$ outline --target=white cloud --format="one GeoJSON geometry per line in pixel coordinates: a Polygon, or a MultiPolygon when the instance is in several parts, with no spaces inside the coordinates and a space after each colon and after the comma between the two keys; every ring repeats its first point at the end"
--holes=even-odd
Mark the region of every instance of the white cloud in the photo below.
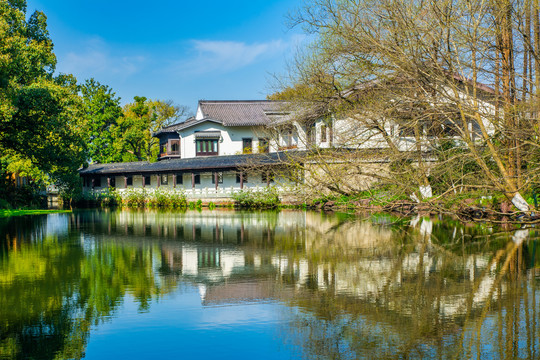
{"type": "Polygon", "coordinates": [[[101,77],[116,76],[127,77],[141,71],[146,59],[142,56],[129,56],[114,54],[109,47],[101,39],[95,38],[88,41],[76,51],[70,51],[63,55],[57,54],[58,58],[57,71],[64,73],[70,73],[78,77],[88,78],[89,77],[101,77]]]}
{"type": "Polygon", "coordinates": [[[226,41],[214,41],[194,40],[192,48],[190,52],[196,54],[186,61],[180,63],[178,69],[181,73],[190,74],[200,74],[218,71],[221,72],[228,72],[236,70],[283,53],[291,44],[282,40],[273,40],[268,42],[248,44],[244,42],[226,41]]]}

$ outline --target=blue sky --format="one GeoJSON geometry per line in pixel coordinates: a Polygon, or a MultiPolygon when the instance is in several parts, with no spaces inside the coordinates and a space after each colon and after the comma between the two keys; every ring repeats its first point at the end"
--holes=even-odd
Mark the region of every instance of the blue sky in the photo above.
{"type": "Polygon", "coordinates": [[[57,72],[73,73],[81,83],[90,76],[103,84],[109,85],[122,99],[122,103],[128,103],[137,95],[153,99],[172,100],[178,104],[187,106],[195,110],[198,99],[261,99],[271,92],[271,74],[285,72],[287,60],[291,59],[296,47],[304,39],[300,29],[288,29],[286,15],[300,5],[301,0],[206,0],[193,1],[171,0],[144,1],[140,0],[28,0],[28,15],[38,8],[48,16],[48,26],[58,59],[57,72]]]}

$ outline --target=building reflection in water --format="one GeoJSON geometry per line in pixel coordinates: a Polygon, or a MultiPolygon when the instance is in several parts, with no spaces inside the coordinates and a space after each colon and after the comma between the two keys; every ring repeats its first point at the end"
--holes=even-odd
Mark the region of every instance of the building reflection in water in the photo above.
{"type": "Polygon", "coordinates": [[[95,264],[111,262],[111,271],[119,272],[125,262],[130,271],[142,270],[149,277],[143,284],[138,280],[129,286],[144,306],[151,306],[152,294],[166,294],[182,283],[198,288],[202,305],[211,306],[250,302],[275,301],[288,305],[284,316],[288,321],[282,335],[285,342],[292,338],[301,345],[306,357],[339,358],[393,358],[408,357],[431,358],[491,358],[536,358],[540,356],[538,309],[539,259],[535,229],[523,229],[513,232],[503,232],[485,225],[469,225],[446,219],[417,218],[406,222],[385,215],[362,219],[351,216],[292,211],[270,212],[217,211],[166,213],[155,211],[92,211],[76,213],[64,218],[70,224],[54,225],[47,222],[29,227],[26,235],[8,233],[3,252],[8,253],[21,244],[21,237],[33,242],[44,236],[43,229],[51,229],[76,238],[84,254],[100,254],[95,264]]]}

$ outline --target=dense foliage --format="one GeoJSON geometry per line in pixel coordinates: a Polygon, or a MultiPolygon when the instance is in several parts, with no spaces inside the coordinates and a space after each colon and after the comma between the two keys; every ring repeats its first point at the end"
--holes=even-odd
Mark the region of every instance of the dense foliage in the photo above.
{"type": "Polygon", "coordinates": [[[154,160],[159,146],[151,133],[187,115],[187,108],[174,105],[171,101],[149,100],[143,97],[135,97],[135,102],[122,108],[119,99],[110,87],[90,78],[80,85],[74,76],[69,74],[55,75],[56,56],[53,51],[53,43],[47,28],[47,18],[43,12],[37,11],[27,18],[26,0],[0,0],[0,207],[37,207],[41,206],[45,185],[56,184],[66,199],[76,197],[81,188],[77,169],[89,162],[107,163],[121,161],[154,160]],[[16,180],[24,177],[24,187],[16,180]]]}

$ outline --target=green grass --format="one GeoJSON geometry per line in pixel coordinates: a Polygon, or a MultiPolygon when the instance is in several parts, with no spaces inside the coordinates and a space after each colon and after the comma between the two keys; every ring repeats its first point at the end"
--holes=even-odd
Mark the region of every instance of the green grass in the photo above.
{"type": "Polygon", "coordinates": [[[32,215],[37,215],[55,213],[68,213],[72,211],[70,210],[0,210],[0,218],[5,217],[17,216],[32,215]]]}

